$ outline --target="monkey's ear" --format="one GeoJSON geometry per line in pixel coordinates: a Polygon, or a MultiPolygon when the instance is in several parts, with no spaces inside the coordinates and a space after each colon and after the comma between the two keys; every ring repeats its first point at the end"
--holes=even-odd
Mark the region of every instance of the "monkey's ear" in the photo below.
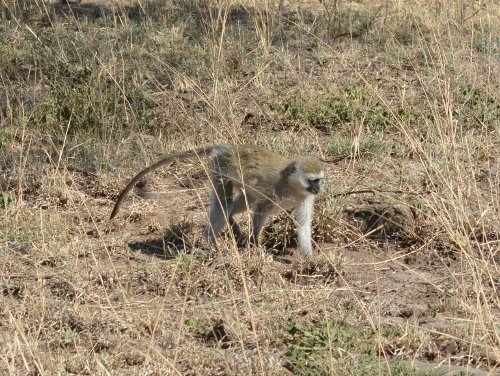
{"type": "Polygon", "coordinates": [[[290,168],[290,172],[291,174],[295,173],[297,169],[297,165],[295,161],[294,163],[291,164],[290,168]]]}

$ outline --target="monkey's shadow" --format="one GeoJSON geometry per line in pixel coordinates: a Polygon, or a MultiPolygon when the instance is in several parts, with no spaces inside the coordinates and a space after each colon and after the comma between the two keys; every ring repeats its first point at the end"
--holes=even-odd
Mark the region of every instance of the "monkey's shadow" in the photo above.
{"type": "Polygon", "coordinates": [[[128,245],[132,250],[142,252],[146,254],[153,255],[161,259],[170,260],[175,258],[182,254],[190,253],[195,249],[204,247],[196,240],[194,234],[194,226],[193,222],[186,220],[182,220],[178,222],[169,224],[164,230],[163,236],[155,239],[148,240],[129,243],[128,245]]]}
{"type": "MultiPolygon", "coordinates": [[[[144,241],[136,242],[129,243],[128,245],[131,250],[144,253],[150,255],[166,260],[170,260],[174,259],[184,252],[182,248],[177,247],[173,246],[167,241],[166,236],[158,238],[144,241]]],[[[187,246],[185,249],[189,249],[187,246]]]]}
{"type": "MultiPolygon", "coordinates": [[[[180,243],[178,242],[173,243],[171,236],[168,234],[164,236],[154,239],[143,241],[128,243],[129,248],[134,251],[143,253],[157,257],[164,260],[171,260],[176,258],[182,254],[191,253],[194,248],[203,250],[207,249],[201,244],[197,243],[194,245],[187,241],[180,239],[180,243]]],[[[285,256],[292,253],[289,252],[281,252],[274,248],[267,247],[267,252],[273,256],[274,261],[284,264],[290,264],[293,262],[285,256]]],[[[240,247],[240,251],[244,247],[240,247]]]]}
{"type": "MultiPolygon", "coordinates": [[[[193,222],[185,219],[176,222],[170,223],[164,228],[163,236],[153,239],[128,243],[128,245],[131,250],[151,255],[166,260],[172,260],[183,254],[189,254],[196,250],[207,251],[211,248],[203,243],[200,238],[196,235],[197,231],[193,222]]],[[[264,230],[261,245],[273,257],[274,261],[285,264],[293,263],[287,258],[293,254],[297,244],[295,237],[289,233],[292,227],[288,220],[283,226],[279,216],[269,224],[264,230]]],[[[235,233],[234,235],[229,228],[224,230],[221,235],[221,242],[234,242],[235,233]]],[[[244,241],[236,241],[240,252],[245,248],[244,241]]]]}

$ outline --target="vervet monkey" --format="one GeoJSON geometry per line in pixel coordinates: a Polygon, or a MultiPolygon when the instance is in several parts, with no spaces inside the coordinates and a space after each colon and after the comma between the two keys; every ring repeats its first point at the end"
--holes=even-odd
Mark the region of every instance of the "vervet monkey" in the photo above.
{"type": "Polygon", "coordinates": [[[314,156],[301,156],[290,159],[276,153],[251,145],[239,146],[211,146],[182,152],[168,156],[139,172],[128,184],[120,194],[111,214],[111,219],[115,217],[124,198],[137,182],[150,172],[173,162],[188,158],[212,156],[211,180],[212,186],[209,214],[209,221],[204,234],[205,239],[215,244],[218,236],[228,223],[231,227],[236,239],[242,239],[242,233],[233,216],[250,208],[254,211],[249,239],[251,243],[257,244],[259,235],[267,218],[281,210],[296,209],[298,242],[304,256],[312,255],[311,228],[311,220],[315,195],[319,193],[324,174],[321,161],[314,156]]]}

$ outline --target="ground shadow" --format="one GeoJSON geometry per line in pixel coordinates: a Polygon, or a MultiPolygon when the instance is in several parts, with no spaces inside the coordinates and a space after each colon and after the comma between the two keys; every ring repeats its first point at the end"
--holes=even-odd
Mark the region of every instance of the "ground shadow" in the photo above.
{"type": "Polygon", "coordinates": [[[164,237],[143,241],[129,243],[128,245],[131,250],[142,252],[149,255],[153,255],[159,258],[166,260],[170,260],[176,258],[183,251],[178,248],[171,246],[165,236],[164,237]]]}

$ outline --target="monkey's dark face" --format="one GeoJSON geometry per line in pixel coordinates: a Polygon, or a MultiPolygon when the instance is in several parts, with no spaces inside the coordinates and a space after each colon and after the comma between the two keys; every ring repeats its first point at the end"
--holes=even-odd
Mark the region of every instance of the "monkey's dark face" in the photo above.
{"type": "Polygon", "coordinates": [[[321,178],[318,178],[314,179],[308,179],[308,185],[306,189],[309,193],[316,194],[318,194],[320,190],[322,180],[321,178]]]}
{"type": "Polygon", "coordinates": [[[311,195],[309,194],[315,195],[319,193],[321,189],[322,183],[324,176],[324,172],[319,172],[321,173],[307,174],[303,174],[302,177],[301,181],[301,185],[304,190],[306,195],[311,195]]]}

